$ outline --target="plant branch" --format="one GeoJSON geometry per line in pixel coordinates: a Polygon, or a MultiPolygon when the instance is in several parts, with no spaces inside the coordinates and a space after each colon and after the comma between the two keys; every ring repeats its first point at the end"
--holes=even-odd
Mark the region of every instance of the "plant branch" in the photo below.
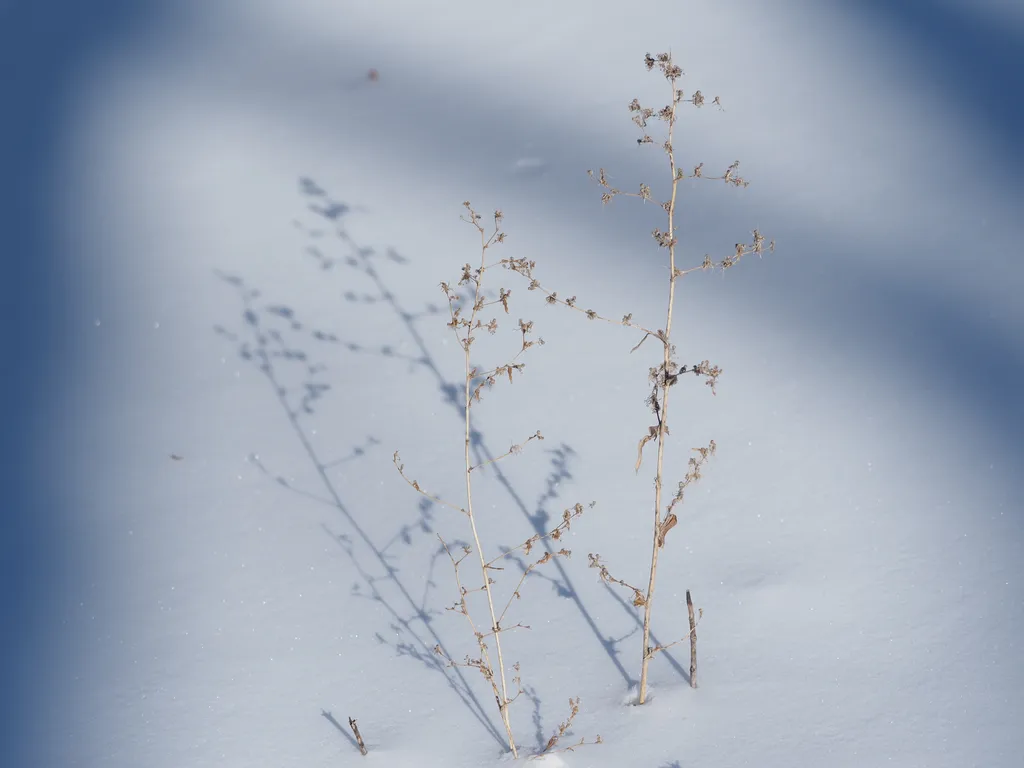
{"type": "Polygon", "coordinates": [[[602,581],[607,583],[619,585],[633,592],[633,605],[637,607],[645,606],[646,598],[643,592],[638,588],[622,580],[612,576],[598,554],[590,553],[588,555],[590,568],[595,568],[599,569],[599,575],[602,581]]]}
{"type": "Polygon", "coordinates": [[[393,458],[393,462],[402,478],[415,490],[425,497],[436,503],[462,514],[468,514],[466,510],[455,506],[424,490],[422,488],[417,481],[410,478],[404,473],[404,464],[400,463],[399,451],[395,451],[393,458]]]}
{"type": "Polygon", "coordinates": [[[632,313],[627,314],[620,320],[615,320],[602,315],[591,309],[583,309],[577,305],[577,298],[573,296],[566,299],[559,298],[556,292],[551,291],[546,288],[534,277],[533,273],[536,263],[525,259],[504,259],[500,263],[508,269],[518,273],[530,280],[528,290],[538,290],[545,295],[547,304],[558,304],[585,315],[588,319],[601,321],[615,325],[629,327],[642,331],[648,335],[658,335],[632,320],[632,313]]]}
{"type": "MultiPolygon", "coordinates": [[[[524,554],[529,555],[534,545],[540,541],[547,539],[560,540],[563,532],[570,529],[572,521],[581,516],[585,510],[582,504],[578,503],[571,508],[567,508],[563,512],[562,519],[558,526],[545,534],[535,534],[521,544],[507,550],[487,563],[487,568],[494,568],[493,564],[523,549],[524,554]]],[[[591,502],[588,508],[593,508],[597,502],[591,502]]]]}
{"type": "Polygon", "coordinates": [[[470,471],[474,471],[481,468],[495,463],[511,455],[518,455],[523,449],[524,445],[535,439],[540,440],[545,439],[539,430],[526,439],[523,444],[515,444],[511,446],[507,452],[498,456],[470,467],[470,471]]]}
{"type": "Polygon", "coordinates": [[[658,652],[666,650],[689,640],[695,636],[695,631],[701,620],[703,615],[702,609],[699,609],[699,616],[695,621],[690,631],[680,638],[670,643],[655,646],[650,649],[651,656],[658,652]]]}

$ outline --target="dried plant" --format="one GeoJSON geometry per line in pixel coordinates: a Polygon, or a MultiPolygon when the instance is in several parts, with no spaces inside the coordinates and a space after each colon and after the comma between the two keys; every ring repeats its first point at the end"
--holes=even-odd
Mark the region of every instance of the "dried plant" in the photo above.
{"type": "Polygon", "coordinates": [[[356,719],[349,717],[348,721],[350,727],[353,732],[356,742],[362,756],[367,756],[368,752],[358,727],[356,719]]]}
{"type": "Polygon", "coordinates": [[[553,754],[561,752],[573,752],[577,748],[588,743],[600,744],[604,742],[599,734],[593,742],[588,742],[583,738],[572,744],[559,747],[560,740],[569,732],[575,719],[579,712],[580,698],[569,699],[569,707],[570,711],[568,717],[558,725],[557,729],[548,740],[543,750],[533,757],[541,757],[548,754],[553,754]]]}
{"type": "MultiPolygon", "coordinates": [[[[669,194],[667,200],[657,201],[650,185],[641,184],[637,192],[624,191],[613,186],[604,168],[587,174],[602,188],[602,202],[607,204],[620,195],[636,197],[645,202],[655,202],[667,216],[664,228],[654,227],[652,237],[667,254],[668,268],[666,315],[663,328],[655,329],[635,321],[631,312],[616,320],[579,306],[576,296],[564,299],[546,288],[534,275],[535,262],[524,259],[507,259],[502,262],[505,267],[529,279],[529,290],[541,290],[549,304],[557,304],[582,313],[588,318],[627,327],[644,334],[630,351],[635,353],[649,337],[660,343],[660,362],[647,372],[651,390],[645,402],[654,417],[654,423],[648,426],[638,441],[634,471],[638,473],[643,463],[645,446],[653,442],[657,447],[654,491],[652,549],[645,591],[613,576],[598,554],[590,554],[590,566],[598,569],[604,582],[628,589],[633,605],[644,609],[641,673],[637,703],[643,704],[647,697],[649,663],[655,654],[687,639],[691,640],[691,685],[696,686],[696,623],[690,605],[691,629],[687,635],[673,643],[651,646],[651,623],[660,554],[668,535],[679,522],[675,510],[683,500],[685,488],[700,479],[703,466],[717,449],[713,440],[705,447],[694,448],[684,477],[670,501],[666,505],[664,485],[666,438],[670,435],[668,420],[670,392],[684,373],[704,379],[714,395],[722,370],[707,360],[691,365],[680,365],[672,336],[677,284],[680,279],[694,272],[730,269],[746,256],[774,250],[774,241],[766,243],[763,235],[755,228],[750,243],[737,243],[732,250],[717,260],[706,254],[700,263],[687,267],[681,267],[676,221],[680,182],[689,179],[716,180],[735,187],[746,187],[749,183],[738,174],[739,162],[734,162],[719,176],[706,175],[703,163],[697,163],[689,174],[680,166],[674,139],[680,110],[685,103],[700,108],[708,102],[699,89],[687,97],[678,86],[684,72],[673,62],[671,54],[663,53],[656,56],[645,55],[645,64],[648,71],[657,69],[669,82],[671,103],[657,109],[645,107],[636,98],[628,105],[633,121],[641,130],[637,145],[659,145],[665,153],[670,173],[669,194]],[[664,139],[659,142],[646,133],[651,120],[661,120],[666,126],[664,139]]],[[[710,103],[721,107],[720,99],[716,96],[710,103]]]]}
{"type": "MultiPolygon", "coordinates": [[[[499,329],[498,317],[483,318],[489,308],[498,307],[508,316],[511,291],[500,287],[496,298],[487,298],[483,288],[485,274],[501,262],[487,263],[490,249],[504,242],[506,236],[501,230],[502,212],[497,210],[493,216],[493,230],[489,233],[481,223],[482,217],[466,202],[467,217],[462,217],[477,230],[480,238],[480,262],[477,268],[465,263],[456,286],[443,282],[440,286],[448,301],[450,321],[447,326],[455,333],[464,357],[464,385],[463,390],[465,507],[459,507],[431,494],[407,474],[397,451],[392,458],[398,472],[413,489],[427,498],[464,516],[471,532],[471,544],[460,545],[455,553],[443,537],[437,536],[453,567],[458,599],[447,609],[466,618],[475,643],[478,655],[467,655],[462,662],[450,659],[439,644],[433,650],[451,666],[475,668],[483,675],[492,690],[506,734],[509,750],[515,758],[519,753],[509,715],[509,707],[523,692],[519,662],[507,666],[502,640],[503,634],[512,630],[531,628],[521,622],[507,623],[506,618],[514,602],[521,598],[521,588],[531,572],[559,557],[570,557],[571,550],[547,548],[543,555],[525,566],[517,583],[504,601],[496,595],[497,573],[503,570],[501,563],[512,556],[529,556],[537,543],[543,540],[559,541],[574,521],[586,511],[580,503],[564,510],[559,524],[549,531],[533,535],[520,544],[489,557],[481,541],[473,493],[473,474],[486,466],[520,453],[526,444],[545,439],[539,430],[494,459],[478,464],[472,463],[473,414],[485,393],[506,378],[511,385],[526,366],[520,359],[530,348],[544,344],[542,339],[532,340],[533,322],[520,319],[515,327],[519,347],[509,361],[488,369],[481,369],[472,363],[471,352],[481,330],[495,336],[499,329]],[[484,622],[475,619],[470,597],[481,593],[485,598],[487,613],[484,622]],[[462,565],[473,554],[479,572],[465,578],[462,565]]],[[[552,747],[565,732],[578,710],[579,698],[576,707],[548,748],[552,747]]]]}

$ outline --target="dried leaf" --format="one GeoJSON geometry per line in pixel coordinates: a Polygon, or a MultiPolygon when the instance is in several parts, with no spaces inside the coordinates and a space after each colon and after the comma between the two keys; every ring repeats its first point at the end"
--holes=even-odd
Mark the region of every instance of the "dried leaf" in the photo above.
{"type": "Polygon", "coordinates": [[[658,547],[664,547],[665,542],[665,538],[669,530],[676,526],[678,521],[677,517],[674,513],[670,513],[667,518],[663,521],[659,527],[658,536],[658,547]]]}
{"type": "Polygon", "coordinates": [[[649,429],[649,434],[645,436],[639,441],[638,448],[638,457],[635,466],[635,472],[638,472],[642,463],[642,452],[645,445],[650,441],[656,438],[657,434],[657,427],[651,426],[649,429]]]}

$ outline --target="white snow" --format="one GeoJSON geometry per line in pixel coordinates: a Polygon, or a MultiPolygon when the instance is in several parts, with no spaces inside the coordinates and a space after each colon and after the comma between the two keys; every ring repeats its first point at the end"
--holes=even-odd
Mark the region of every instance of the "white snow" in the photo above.
{"type": "MultiPolygon", "coordinates": [[[[689,449],[715,438],[720,450],[687,498],[666,549],[653,616],[661,643],[686,634],[685,589],[705,612],[699,630],[699,689],[688,688],[685,643],[654,660],[650,704],[633,707],[641,643],[635,609],[587,568],[587,552],[599,552],[615,574],[634,583],[646,580],[652,464],[632,473],[655,351],[632,333],[547,306],[510,274],[490,283],[513,288],[511,318],[533,319],[545,346],[530,350],[522,378],[487,395],[477,413],[480,457],[495,456],[539,429],[546,437],[476,478],[483,536],[493,551],[519,543],[575,502],[597,501],[564,540],[574,556],[528,578],[513,617],[533,628],[504,636],[528,688],[511,715],[524,752],[537,751],[580,696],[571,742],[600,734],[605,742],[539,761],[538,766],[1017,766],[1024,743],[1021,416],[1017,380],[1024,367],[1018,181],[992,170],[1002,162],[981,118],[917,70],[898,36],[839,6],[800,2],[471,2],[194,0],[139,44],[108,52],[83,74],[57,202],[81,291],[73,346],[85,364],[51,433],[76,507],[67,525],[84,570],[61,607],[66,647],[59,697],[67,705],[47,748],[55,764],[115,768],[203,766],[507,766],[492,695],[477,671],[447,669],[432,650],[438,643],[457,659],[475,650],[461,617],[443,611],[457,597],[450,565],[437,540],[466,541],[465,519],[414,494],[390,463],[397,449],[409,474],[442,499],[461,505],[461,416],[446,399],[462,363],[438,285],[477,257],[475,232],[459,220],[462,200],[505,212],[503,255],[535,259],[544,283],[587,306],[661,327],[665,266],[649,236],[658,210],[623,198],[604,208],[585,170],[604,166],[623,189],[665,178],[658,150],[638,147],[625,105],[634,97],[660,104],[664,83],[642,67],[643,54],[671,48],[691,90],[721,97],[726,110],[685,111],[678,141],[685,164],[722,169],[739,157],[749,190],[685,183],[681,237],[688,258],[727,253],[757,225],[779,250],[723,274],[687,276],[679,298],[678,343],[684,361],[709,359],[725,369],[715,397],[696,381],[674,390],[671,454],[681,480],[689,449]],[[359,757],[346,718],[357,718],[370,755],[359,757]]],[[[498,363],[516,337],[499,335],[480,355],[498,363]]]]}

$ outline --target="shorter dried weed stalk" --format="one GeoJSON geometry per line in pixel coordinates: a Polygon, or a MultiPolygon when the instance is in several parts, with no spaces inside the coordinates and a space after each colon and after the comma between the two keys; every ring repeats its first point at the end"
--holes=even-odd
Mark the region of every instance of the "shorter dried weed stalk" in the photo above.
{"type": "MultiPolygon", "coordinates": [[[[667,253],[668,272],[665,322],[661,329],[635,321],[631,312],[616,321],[591,309],[581,309],[575,296],[565,299],[543,286],[534,274],[536,263],[523,259],[504,260],[505,267],[522,275],[529,281],[529,290],[540,290],[549,302],[586,314],[586,318],[623,326],[643,333],[630,352],[635,352],[650,338],[660,344],[660,361],[647,371],[651,390],[645,401],[654,418],[638,440],[634,470],[638,473],[643,463],[645,447],[651,442],[657,445],[654,491],[652,549],[646,590],[613,576],[598,554],[590,554],[590,566],[599,570],[601,580],[629,590],[633,605],[644,609],[642,657],[638,704],[646,702],[649,663],[655,654],[687,639],[691,640],[691,685],[696,686],[696,626],[702,611],[695,619],[688,594],[690,633],[673,643],[651,646],[651,623],[659,557],[669,534],[679,523],[675,510],[683,500],[685,489],[700,478],[705,463],[718,447],[712,439],[707,446],[694,448],[685,475],[671,500],[666,505],[664,486],[666,438],[670,435],[668,424],[669,393],[685,373],[703,379],[714,395],[722,370],[708,360],[681,366],[672,337],[677,282],[693,272],[730,269],[746,256],[774,251],[774,241],[766,244],[764,236],[755,228],[749,243],[739,243],[717,260],[706,254],[700,263],[684,268],[679,265],[676,217],[680,182],[687,179],[716,180],[738,188],[746,188],[749,182],[739,175],[739,161],[734,162],[718,176],[706,175],[703,163],[695,164],[689,174],[680,164],[674,141],[675,127],[683,104],[699,108],[709,102],[699,89],[687,97],[678,85],[683,73],[667,52],[656,56],[646,55],[644,61],[648,71],[657,69],[668,81],[671,102],[659,108],[644,107],[637,98],[627,106],[633,121],[642,130],[636,144],[661,146],[668,162],[670,187],[667,199],[659,201],[649,185],[641,183],[637,192],[616,189],[603,168],[587,174],[602,188],[601,202],[608,204],[619,196],[635,197],[655,204],[666,216],[664,227],[656,227],[650,232],[658,247],[667,253]],[[665,138],[657,142],[647,131],[650,120],[658,120],[666,124],[665,138]]],[[[718,96],[709,103],[721,107],[718,96]]]]}
{"type": "MultiPolygon", "coordinates": [[[[503,603],[496,593],[496,573],[503,570],[502,562],[515,555],[529,556],[537,543],[543,540],[559,541],[586,509],[579,503],[565,510],[558,525],[546,533],[533,535],[517,546],[488,558],[480,538],[473,496],[473,473],[484,467],[521,452],[525,444],[545,439],[539,430],[498,457],[476,464],[472,460],[472,410],[482,402],[484,392],[505,379],[511,384],[526,366],[519,360],[532,346],[544,344],[542,339],[532,340],[533,322],[520,319],[515,327],[520,346],[510,360],[484,371],[472,363],[471,352],[481,330],[493,336],[500,329],[497,317],[483,318],[488,308],[498,306],[508,316],[511,291],[499,287],[497,298],[488,299],[483,289],[485,273],[503,262],[487,263],[489,250],[506,239],[501,229],[502,213],[497,210],[493,216],[493,230],[489,233],[481,223],[482,217],[466,202],[467,217],[462,217],[478,231],[480,239],[480,262],[478,268],[466,263],[455,286],[443,281],[440,286],[448,301],[450,321],[447,325],[455,334],[464,356],[463,398],[465,507],[458,507],[430,493],[407,474],[397,451],[392,459],[402,478],[415,490],[427,498],[466,517],[473,543],[462,545],[455,552],[442,537],[437,536],[453,567],[458,598],[447,610],[462,615],[467,621],[477,649],[476,655],[466,655],[463,661],[452,660],[438,644],[433,650],[452,666],[476,668],[491,687],[506,734],[509,750],[515,758],[519,754],[509,715],[509,707],[523,692],[518,661],[507,667],[502,640],[503,634],[516,629],[530,629],[529,625],[505,621],[513,602],[521,598],[521,587],[530,573],[557,557],[570,557],[571,550],[547,548],[544,554],[524,568],[518,581],[503,603]],[[472,595],[483,594],[487,612],[483,623],[473,617],[472,595]],[[475,553],[473,575],[465,576],[462,566],[465,560],[475,553]]],[[[543,752],[549,752],[569,728],[578,710],[578,697],[567,721],[561,724],[543,752]]],[[[582,741],[565,749],[572,749],[586,742],[582,741]]]]}
{"type": "Polygon", "coordinates": [[[358,727],[357,721],[349,716],[348,721],[350,727],[353,732],[356,741],[361,754],[361,755],[366,756],[368,752],[358,727]]]}
{"type": "MultiPolygon", "coordinates": [[[[565,735],[570,732],[573,723],[579,712],[580,697],[568,701],[570,711],[569,716],[558,725],[556,732],[552,734],[542,751],[533,757],[541,757],[548,754],[563,752],[573,752],[577,748],[588,743],[584,738],[570,745],[557,746],[565,735]]],[[[592,743],[597,744],[604,743],[599,734],[592,743]]]]}

